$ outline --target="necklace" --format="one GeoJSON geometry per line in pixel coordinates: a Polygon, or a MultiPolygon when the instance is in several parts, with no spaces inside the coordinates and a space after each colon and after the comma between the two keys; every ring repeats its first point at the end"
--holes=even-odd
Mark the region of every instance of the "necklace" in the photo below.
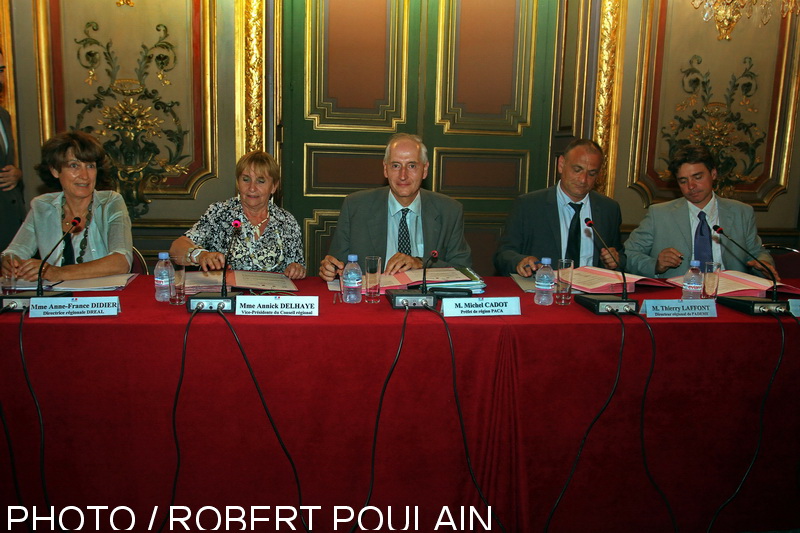
{"type": "MultiPolygon", "coordinates": [[[[84,226],[83,235],[79,248],[79,254],[76,259],[76,263],[79,264],[83,263],[87,245],[87,239],[89,226],[93,217],[92,205],[93,207],[93,200],[90,202],[86,216],[86,222],[84,226]]],[[[62,195],[61,204],[61,215],[64,226],[72,223],[65,220],[65,197],[62,195]]]]}
{"type": "Polygon", "coordinates": [[[249,217],[246,217],[249,224],[254,227],[254,230],[255,238],[258,239],[261,237],[261,226],[267,222],[269,221],[269,213],[268,213],[266,218],[262,220],[256,224],[254,224],[250,221],[249,217]]]}

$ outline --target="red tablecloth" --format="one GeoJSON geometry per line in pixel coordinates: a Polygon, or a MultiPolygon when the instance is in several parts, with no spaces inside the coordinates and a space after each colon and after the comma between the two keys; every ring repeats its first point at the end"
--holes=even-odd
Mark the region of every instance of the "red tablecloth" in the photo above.
{"type": "MultiPolygon", "coordinates": [[[[136,513],[135,531],[146,531],[155,505],[159,507],[157,525],[169,500],[176,459],[171,430],[171,414],[188,312],[153,300],[152,278],[140,277],[120,294],[123,312],[119,317],[25,319],[23,343],[31,379],[39,398],[46,427],[46,470],[51,503],[58,509],[77,505],[89,520],[84,530],[95,530],[94,515],[86,506],[128,506],[136,513]]],[[[459,390],[473,468],[485,494],[508,531],[541,531],[568,474],[585,429],[604,402],[615,379],[622,329],[615,317],[594,315],[578,305],[539,307],[508,278],[489,278],[486,296],[521,296],[522,316],[448,318],[457,360],[459,390]]],[[[398,349],[404,313],[387,304],[337,305],[319,278],[298,281],[299,294],[320,296],[319,317],[229,317],[249,356],[283,440],[294,458],[302,485],[304,505],[322,507],[313,514],[315,531],[333,531],[335,506],[362,507],[367,493],[372,434],[380,389],[398,349]]],[[[759,405],[780,351],[780,327],[773,317],[750,317],[721,307],[716,319],[650,319],[657,339],[657,361],[645,409],[647,454],[650,470],[666,494],[682,531],[704,531],[716,509],[733,493],[757,444],[759,405]]],[[[219,315],[202,314],[192,322],[178,416],[183,465],[175,504],[191,509],[193,531],[197,512],[206,505],[225,513],[225,506],[271,506],[255,513],[271,522],[257,524],[257,530],[274,531],[276,506],[298,505],[293,474],[271,429],[231,333],[219,315]]],[[[386,394],[378,442],[373,504],[396,530],[404,526],[406,507],[419,514],[408,530],[432,531],[445,505],[459,524],[462,506],[474,506],[484,519],[486,512],[470,482],[453,397],[448,338],[439,317],[417,309],[409,315],[401,357],[386,394]]],[[[573,480],[551,524],[551,531],[672,531],[666,509],[645,475],[639,438],[642,395],[651,359],[650,339],[641,320],[626,316],[622,373],[615,397],[590,434],[573,480]]],[[[786,317],[786,355],[767,404],[761,454],[739,496],[721,514],[713,531],[757,531],[800,527],[798,476],[800,437],[798,326],[786,317]]],[[[0,396],[12,437],[25,507],[44,506],[39,472],[39,434],[35,410],[22,374],[18,337],[19,314],[0,315],[0,396]]],[[[0,501],[15,506],[6,441],[0,443],[0,501]]],[[[650,289],[635,293],[640,298],[679,298],[678,289],[650,289]]],[[[217,522],[212,510],[204,510],[199,525],[210,529],[217,522]]],[[[367,511],[365,526],[376,527],[377,511],[367,511]]],[[[109,532],[108,513],[101,513],[101,530],[109,532]]],[[[129,516],[117,514],[118,527],[128,526],[129,516]]]]}

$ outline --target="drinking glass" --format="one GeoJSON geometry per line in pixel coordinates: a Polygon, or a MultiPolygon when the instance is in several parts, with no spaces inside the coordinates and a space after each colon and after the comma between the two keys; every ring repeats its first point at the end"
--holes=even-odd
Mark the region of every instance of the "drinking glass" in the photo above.
{"type": "Polygon", "coordinates": [[[366,303],[378,303],[380,300],[380,280],[382,271],[381,266],[382,260],[380,256],[366,256],[364,267],[365,297],[366,303]]]}
{"type": "Polygon", "coordinates": [[[557,279],[554,296],[557,305],[569,305],[571,302],[571,292],[574,267],[574,261],[571,259],[558,259],[557,279]]]}
{"type": "Polygon", "coordinates": [[[173,266],[175,271],[173,284],[170,288],[170,304],[175,305],[182,305],[186,303],[185,284],[185,275],[186,273],[185,266],[177,262],[175,257],[172,257],[173,266]]]}
{"type": "Polygon", "coordinates": [[[717,297],[719,280],[719,276],[721,268],[721,264],[718,262],[706,262],[703,266],[703,287],[701,297],[705,299],[714,299],[717,297]]]}
{"type": "MultiPolygon", "coordinates": [[[[3,273],[2,282],[2,294],[6,295],[10,294],[16,290],[16,277],[13,269],[8,273],[3,273]]],[[[7,257],[12,263],[15,262],[16,258],[12,253],[3,254],[1,261],[2,260],[6,260],[7,257]]]]}

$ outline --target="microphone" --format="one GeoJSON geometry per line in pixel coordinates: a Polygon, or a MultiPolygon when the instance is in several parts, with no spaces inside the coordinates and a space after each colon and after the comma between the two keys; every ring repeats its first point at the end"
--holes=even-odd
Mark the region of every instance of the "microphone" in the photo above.
{"type": "Polygon", "coordinates": [[[35,291],[22,291],[12,295],[0,297],[0,309],[10,305],[9,310],[18,311],[23,311],[30,306],[30,299],[34,297],[57,297],[72,296],[72,292],[64,291],[49,291],[45,292],[43,289],[43,271],[47,260],[72,231],[81,221],[81,217],[75,217],[70,222],[70,227],[57,242],[41,262],[37,274],[37,287],[35,291]]]}
{"type": "Polygon", "coordinates": [[[234,242],[240,236],[242,223],[239,219],[234,219],[231,223],[233,231],[225,258],[222,274],[221,290],[219,294],[210,292],[199,293],[187,298],[187,311],[192,312],[196,309],[200,312],[216,312],[220,311],[230,313],[235,312],[236,297],[241,293],[233,292],[229,294],[227,288],[227,280],[228,264],[234,242]]]}
{"type": "Polygon", "coordinates": [[[430,255],[427,261],[423,265],[423,273],[421,291],[423,294],[427,294],[427,290],[426,277],[427,268],[438,260],[438,251],[432,250],[430,255]]]}
{"type": "Polygon", "coordinates": [[[235,218],[231,224],[233,228],[233,232],[225,259],[223,269],[222,277],[221,298],[227,298],[227,283],[226,283],[228,267],[228,261],[231,254],[233,244],[239,236],[241,232],[241,221],[235,218]]]}
{"type": "MultiPolygon", "coordinates": [[[[613,312],[622,313],[636,312],[638,309],[638,302],[628,298],[627,281],[625,272],[621,265],[618,256],[617,263],[617,270],[622,274],[622,294],[621,298],[614,295],[585,294],[575,295],[575,301],[580,304],[589,309],[596,314],[605,314],[613,312]]],[[[596,228],[594,222],[589,218],[584,218],[585,225],[591,229],[601,242],[605,248],[610,250],[610,248],[596,228]]]]}
{"type": "Polygon", "coordinates": [[[732,243],[763,267],[773,284],[771,300],[767,298],[751,297],[729,297],[717,296],[717,302],[724,305],[752,315],[773,312],[783,313],[788,311],[788,301],[779,301],[777,293],[777,279],[767,265],[756,257],[734,239],[725,233],[722,227],[718,225],[713,225],[712,230],[719,235],[723,235],[732,243]]]}
{"type": "Polygon", "coordinates": [[[76,217],[71,220],[69,229],[65,232],[50,251],[41,262],[37,274],[37,283],[36,296],[39,297],[43,296],[43,270],[47,260],[53,254],[57,247],[61,244],[77,225],[79,225],[81,221],[81,217],[76,217]]]}

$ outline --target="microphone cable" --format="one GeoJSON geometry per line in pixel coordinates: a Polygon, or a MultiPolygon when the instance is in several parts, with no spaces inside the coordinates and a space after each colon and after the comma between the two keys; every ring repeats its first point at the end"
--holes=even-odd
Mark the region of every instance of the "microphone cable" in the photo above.
{"type": "Polygon", "coordinates": [[[545,532],[549,531],[550,523],[573,477],[582,453],[583,448],[593,427],[605,411],[615,394],[620,379],[625,341],[625,325],[618,311],[612,310],[609,312],[620,321],[621,327],[621,338],[618,361],[615,379],[611,390],[606,400],[587,428],[578,449],[578,451],[567,479],[554,505],[547,518],[544,529],[545,532]]]}
{"type": "Polygon", "coordinates": [[[241,342],[234,328],[222,310],[222,306],[217,306],[217,313],[223,318],[232,334],[239,348],[250,375],[259,397],[262,406],[277,439],[291,467],[297,488],[298,498],[298,514],[305,531],[311,532],[302,514],[302,491],[299,476],[294,461],[279,432],[275,422],[268,407],[258,380],[255,374],[241,342]]]}
{"type": "MultiPolygon", "coordinates": [[[[378,434],[383,402],[389,382],[398,363],[404,342],[408,316],[409,316],[410,307],[406,304],[404,317],[401,332],[400,340],[396,354],[385,379],[380,393],[372,443],[370,470],[370,478],[367,498],[363,506],[365,509],[369,504],[374,488],[375,464],[378,434]]],[[[349,533],[354,533],[358,523],[354,523],[349,533]]]]}
{"type": "Polygon", "coordinates": [[[425,309],[429,310],[441,319],[446,332],[449,344],[451,358],[452,378],[454,401],[456,406],[466,460],[470,476],[480,498],[489,511],[492,517],[497,523],[501,531],[505,532],[505,528],[499,518],[493,510],[482,490],[476,478],[473,468],[467,440],[466,429],[458,393],[456,365],[455,353],[451,333],[448,325],[443,314],[436,309],[426,304],[425,309]]]}
{"type": "MultiPolygon", "coordinates": [[[[10,464],[12,481],[18,504],[24,508],[24,505],[19,483],[16,467],[15,454],[14,456],[12,439],[9,426],[3,409],[2,402],[0,402],[0,421],[2,424],[6,440],[9,453],[9,460],[10,464]]],[[[25,521],[29,531],[33,532],[34,530],[28,517],[25,521]]]]}
{"type": "MultiPolygon", "coordinates": [[[[20,317],[19,332],[19,343],[20,355],[24,377],[36,410],[40,432],[40,440],[39,461],[41,485],[46,508],[52,508],[47,487],[45,464],[45,429],[43,417],[40,404],[33,387],[28,370],[24,349],[23,334],[24,319],[28,309],[24,307],[20,317]]],[[[59,531],[64,531],[59,520],[55,523],[59,531]]]]}
{"type": "Polygon", "coordinates": [[[183,342],[178,382],[176,388],[173,404],[172,413],[172,428],[173,436],[176,452],[176,466],[171,493],[170,503],[167,507],[165,516],[158,530],[161,533],[166,525],[170,514],[170,510],[176,499],[177,486],[181,467],[181,453],[177,425],[177,410],[182,383],[185,374],[186,358],[186,352],[189,332],[192,322],[199,311],[204,307],[200,304],[195,307],[191,314],[186,327],[183,342]]]}
{"type": "Polygon", "coordinates": [[[664,503],[672,525],[673,531],[678,532],[679,530],[675,516],[669,501],[666,495],[657,483],[649,468],[647,457],[645,435],[645,412],[646,400],[651,380],[655,369],[656,359],[656,340],[651,326],[645,317],[634,312],[628,313],[641,320],[646,327],[649,333],[651,341],[651,362],[644,388],[642,397],[640,415],[640,443],[644,469],[648,479],[664,503]]]}
{"type": "Polygon", "coordinates": [[[733,493],[715,512],[707,528],[707,533],[710,533],[717,518],[724,508],[728,505],[736,498],[749,475],[758,457],[763,439],[764,427],[764,419],[767,400],[777,373],[781,365],[783,359],[785,347],[785,329],[779,314],[772,312],[767,313],[775,318],[779,325],[781,330],[781,347],[778,359],[774,369],[771,375],[766,389],[762,398],[759,410],[758,423],[759,428],[758,432],[756,449],[750,462],[741,480],[733,493]]]}

